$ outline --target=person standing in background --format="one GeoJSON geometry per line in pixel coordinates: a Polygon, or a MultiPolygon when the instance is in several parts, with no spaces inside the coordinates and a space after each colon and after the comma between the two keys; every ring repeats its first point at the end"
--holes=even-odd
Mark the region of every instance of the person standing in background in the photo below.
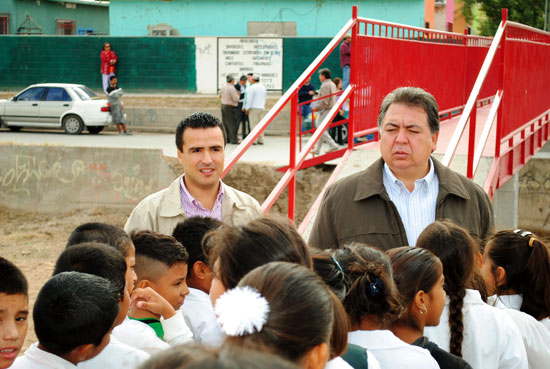
{"type": "MultiPolygon", "coordinates": [[[[251,86],[247,88],[245,107],[246,113],[249,117],[250,124],[252,131],[260,121],[263,116],[265,105],[267,92],[265,87],[259,82],[261,78],[257,75],[252,76],[252,82],[251,86]]],[[[262,133],[254,144],[264,145],[264,134],[262,133]]]]}
{"type": "Polygon", "coordinates": [[[118,58],[115,52],[111,50],[111,46],[109,42],[104,43],[102,52],[100,53],[101,63],[101,69],[103,89],[104,92],[107,93],[107,89],[110,84],[110,77],[115,75],[115,65],[118,60],[118,58]]]}
{"type": "Polygon", "coordinates": [[[351,46],[351,35],[345,35],[343,41],[340,46],[340,63],[342,70],[342,89],[345,90],[349,84],[350,78],[350,68],[351,46]]]}
{"type": "Polygon", "coordinates": [[[236,123],[237,115],[237,108],[240,97],[240,92],[234,87],[235,81],[232,75],[226,75],[226,84],[220,89],[221,107],[223,125],[225,129],[227,137],[227,143],[232,144],[238,144],[237,133],[237,129],[238,127],[236,123]]]}
{"type": "Polygon", "coordinates": [[[240,96],[237,108],[236,128],[237,138],[238,136],[238,131],[241,124],[242,124],[242,139],[244,140],[250,131],[248,116],[245,114],[244,107],[245,98],[247,86],[247,76],[243,75],[240,78],[239,83],[235,84],[235,88],[240,92],[240,96]]]}

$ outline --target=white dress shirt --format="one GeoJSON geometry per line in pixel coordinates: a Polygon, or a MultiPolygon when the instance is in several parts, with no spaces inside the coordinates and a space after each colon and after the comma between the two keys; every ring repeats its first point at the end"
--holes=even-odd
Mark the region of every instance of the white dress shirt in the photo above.
{"type": "Polygon", "coordinates": [[[144,351],[128,345],[121,342],[111,335],[109,344],[95,357],[89,360],[82,362],[77,365],[77,368],[90,369],[132,369],[136,368],[150,357],[150,355],[144,351]]]}
{"type": "MultiPolygon", "coordinates": [[[[467,289],[463,302],[462,312],[464,328],[462,348],[462,356],[474,369],[510,369],[515,368],[528,369],[528,361],[524,345],[518,327],[504,311],[488,305],[484,303],[478,291],[467,289]]],[[[445,351],[450,351],[449,302],[448,296],[438,327],[425,327],[423,334],[445,351]]]]}
{"type": "Polygon", "coordinates": [[[379,363],[381,368],[402,369],[422,369],[439,368],[439,366],[428,350],[416,346],[410,345],[401,340],[388,330],[375,330],[369,331],[359,330],[348,333],[348,342],[368,349],[368,356],[370,357],[372,353],[379,363]]]}
{"type": "MultiPolygon", "coordinates": [[[[497,296],[495,295],[488,298],[488,304],[501,309],[507,313],[515,322],[521,334],[526,351],[530,369],[547,369],[550,365],[550,333],[546,327],[540,322],[530,315],[508,306],[497,296]]],[[[505,301],[510,301],[507,296],[516,296],[522,298],[518,295],[503,296],[505,301]]],[[[513,302],[518,299],[513,297],[513,302]]],[[[522,306],[520,301],[519,306],[522,306]]]]}
{"type": "Polygon", "coordinates": [[[74,364],[60,357],[42,350],[38,347],[38,343],[34,343],[25,351],[24,355],[17,358],[10,368],[11,369],[73,369],[78,368],[74,364]]]}
{"type": "Polygon", "coordinates": [[[248,110],[252,108],[261,109],[265,109],[266,97],[267,93],[265,87],[259,83],[255,83],[250,85],[246,90],[245,109],[248,110]]]}
{"type": "Polygon", "coordinates": [[[113,329],[112,335],[121,342],[144,351],[153,355],[168,348],[173,345],[188,343],[193,341],[192,333],[185,323],[181,311],[178,310],[174,316],[168,319],[160,319],[164,332],[164,341],[157,336],[153,328],[143,322],[127,318],[118,326],[113,329]]]}
{"type": "Polygon", "coordinates": [[[412,192],[408,190],[403,182],[397,179],[386,163],[384,164],[383,179],[383,183],[390,200],[393,202],[397,209],[405,229],[409,246],[415,246],[417,239],[420,234],[427,226],[435,221],[436,207],[437,198],[439,190],[439,182],[431,157],[429,163],[430,169],[426,176],[415,181],[414,188],[412,192]]]}
{"type": "MultiPolygon", "coordinates": [[[[503,295],[499,296],[499,301],[506,307],[510,309],[518,310],[519,311],[521,307],[523,300],[522,296],[518,294],[514,294],[516,295],[503,295]]],[[[545,318],[541,320],[538,321],[541,323],[550,331],[550,320],[549,318],[545,318]]],[[[494,299],[496,297],[490,297],[494,299]]]]}
{"type": "Polygon", "coordinates": [[[180,309],[182,313],[186,323],[191,329],[195,341],[214,347],[220,347],[225,337],[217,321],[209,295],[199,289],[189,288],[189,293],[186,297],[184,302],[180,309]]]}

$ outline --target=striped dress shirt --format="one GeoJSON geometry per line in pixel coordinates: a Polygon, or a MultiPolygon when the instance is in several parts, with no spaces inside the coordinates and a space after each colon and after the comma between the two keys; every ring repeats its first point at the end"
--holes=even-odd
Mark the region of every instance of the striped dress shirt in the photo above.
{"type": "Polygon", "coordinates": [[[439,190],[439,181],[434,169],[433,163],[430,157],[429,161],[430,169],[427,175],[421,179],[416,180],[414,188],[412,192],[407,189],[403,182],[396,178],[386,163],[384,164],[383,183],[391,201],[395,204],[405,229],[408,242],[410,246],[415,246],[418,237],[424,228],[435,221],[436,203],[439,190]]]}
{"type": "Polygon", "coordinates": [[[185,185],[184,176],[182,176],[180,180],[180,192],[181,204],[188,219],[193,216],[210,217],[222,221],[222,202],[224,195],[223,184],[220,179],[219,191],[214,205],[211,211],[203,207],[203,205],[191,195],[185,185]]]}

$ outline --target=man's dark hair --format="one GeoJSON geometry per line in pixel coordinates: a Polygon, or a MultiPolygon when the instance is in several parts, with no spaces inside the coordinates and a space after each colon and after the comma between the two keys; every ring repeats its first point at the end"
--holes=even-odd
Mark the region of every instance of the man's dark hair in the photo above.
{"type": "Polygon", "coordinates": [[[229,73],[226,77],[226,82],[229,83],[233,81],[234,79],[235,78],[231,75],[229,73]]]}
{"type": "Polygon", "coordinates": [[[176,130],[176,135],[175,139],[177,148],[181,152],[183,152],[183,135],[186,128],[198,129],[202,128],[203,129],[217,127],[221,130],[224,140],[224,146],[227,141],[226,133],[224,128],[220,120],[216,117],[211,114],[203,112],[198,112],[190,115],[180,122],[176,130]]]}
{"type": "Polygon", "coordinates": [[[426,112],[428,122],[432,135],[440,131],[440,122],[438,110],[438,105],[433,95],[418,87],[400,87],[389,93],[384,99],[381,105],[378,120],[378,126],[381,131],[385,116],[391,104],[398,103],[409,106],[413,106],[421,108],[426,112]]]}
{"type": "Polygon", "coordinates": [[[322,75],[327,79],[331,79],[331,73],[330,69],[326,68],[322,68],[324,69],[319,70],[318,74],[322,75]]]}
{"type": "Polygon", "coordinates": [[[248,73],[247,76],[252,76],[255,74],[253,73],[248,73]]]}
{"type": "Polygon", "coordinates": [[[0,256],[0,293],[4,293],[8,295],[21,294],[28,296],[28,283],[24,275],[20,269],[14,264],[8,260],[0,256]]]}
{"type": "Polygon", "coordinates": [[[136,250],[136,264],[135,268],[138,279],[142,279],[155,280],[160,277],[164,268],[169,268],[179,263],[188,263],[189,255],[184,246],[173,237],[147,230],[135,231],[130,234],[136,250]]]}
{"type": "Polygon", "coordinates": [[[67,242],[66,247],[89,242],[96,242],[105,244],[113,247],[120,251],[124,257],[128,257],[128,249],[132,241],[126,232],[120,228],[109,224],[101,223],[86,223],[79,226],[71,233],[67,242]]]}
{"type": "Polygon", "coordinates": [[[121,253],[117,250],[105,244],[89,242],[72,246],[64,250],[58,258],[54,269],[53,276],[62,272],[73,271],[95,275],[106,279],[110,281],[117,291],[119,301],[123,301],[125,290],[125,275],[127,267],[125,260],[121,253]]]}
{"type": "Polygon", "coordinates": [[[185,221],[179,223],[173,231],[173,237],[183,245],[189,254],[188,269],[190,272],[195,262],[200,261],[208,265],[207,257],[205,256],[201,245],[204,235],[210,231],[220,227],[223,223],[216,219],[208,217],[195,216],[186,219],[185,221]]]}
{"type": "Polygon", "coordinates": [[[240,77],[240,81],[246,81],[247,80],[247,76],[245,75],[243,75],[240,77]]]}
{"type": "Polygon", "coordinates": [[[117,79],[117,76],[115,75],[111,75],[109,79],[111,82],[113,79],[117,79]]]}
{"type": "Polygon", "coordinates": [[[63,272],[52,277],[41,289],[34,304],[33,315],[35,330],[39,342],[48,352],[61,357],[79,346],[87,344],[100,345],[105,335],[109,333],[118,314],[119,306],[117,299],[117,291],[107,279],[93,275],[76,272],[63,272]]]}

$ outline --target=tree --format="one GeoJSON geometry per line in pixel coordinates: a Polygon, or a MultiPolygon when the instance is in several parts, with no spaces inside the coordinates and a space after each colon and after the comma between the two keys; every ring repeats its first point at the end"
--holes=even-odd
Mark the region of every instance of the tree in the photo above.
{"type": "Polygon", "coordinates": [[[545,0],[464,0],[463,12],[467,21],[471,21],[472,17],[472,8],[476,3],[481,5],[481,10],[485,13],[486,18],[480,20],[480,32],[482,35],[491,36],[495,34],[501,19],[501,8],[508,8],[508,19],[515,22],[522,23],[537,28],[542,29],[544,25],[545,7],[545,0]]]}

